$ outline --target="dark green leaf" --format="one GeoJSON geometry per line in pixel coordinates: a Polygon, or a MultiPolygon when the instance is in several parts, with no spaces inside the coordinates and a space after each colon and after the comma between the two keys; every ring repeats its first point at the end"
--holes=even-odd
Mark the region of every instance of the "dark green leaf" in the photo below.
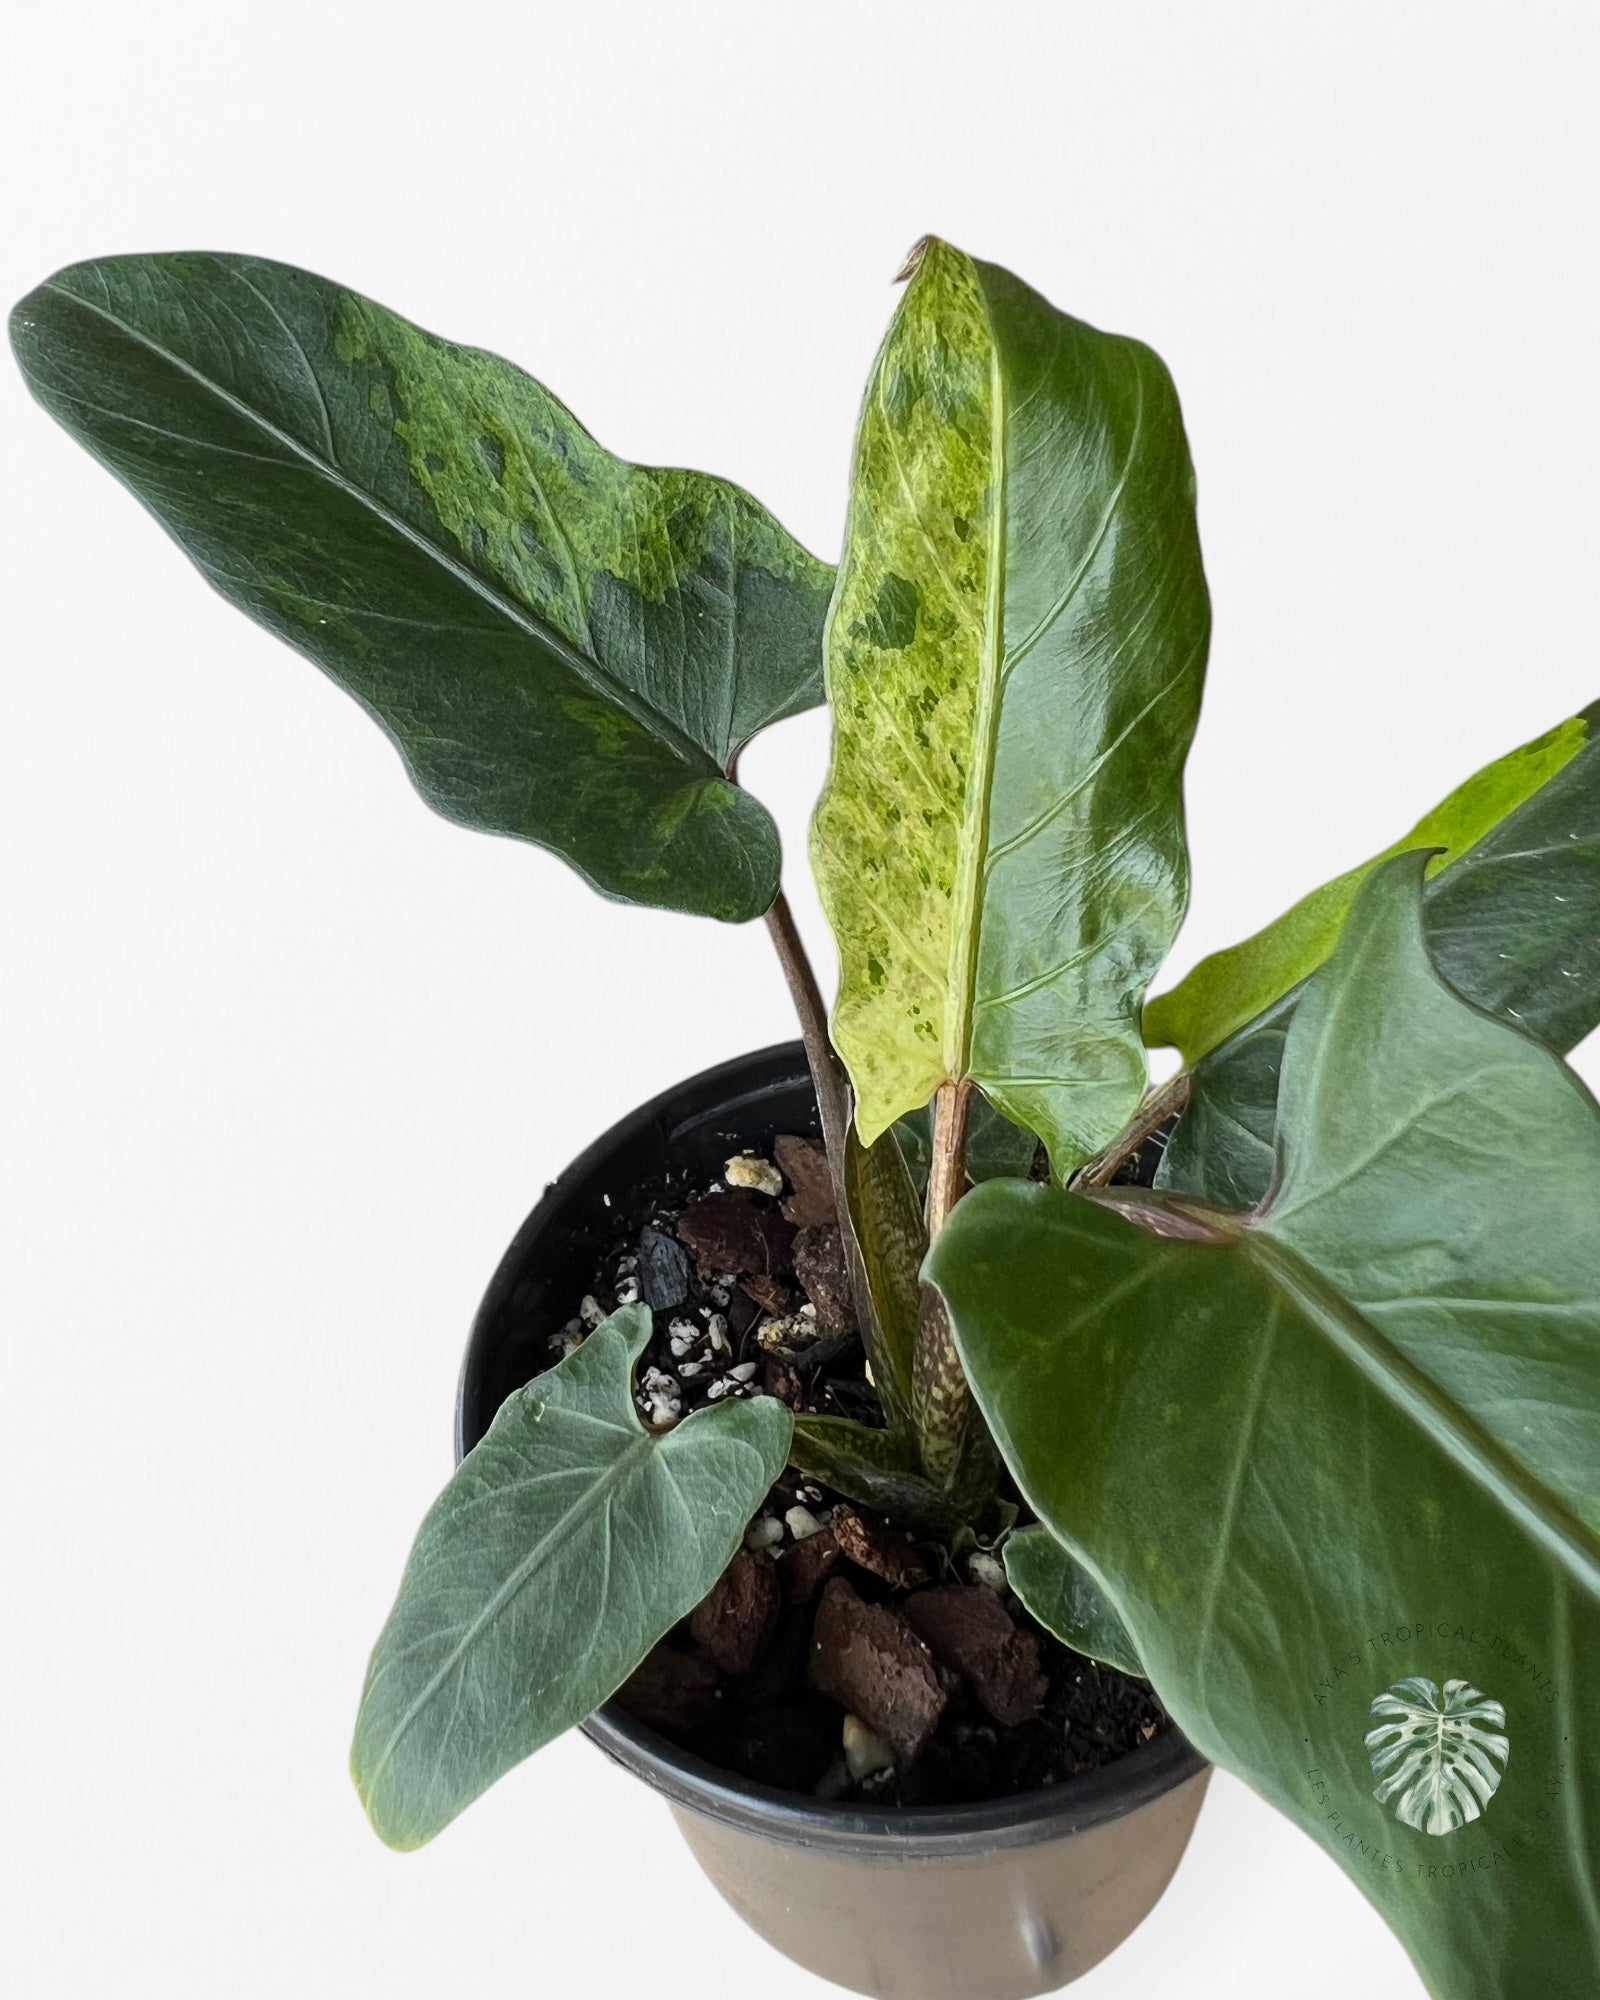
{"type": "Polygon", "coordinates": [[[931,1099],[940,1083],[971,1077],[1006,1117],[1043,1138],[1061,1177],[1114,1137],[1141,1098],[1147,1066],[1137,1022],[1145,986],[1167,949],[1187,898],[1180,775],[1198,710],[1210,617],[1195,526],[1193,477],[1175,390],[1151,350],[1068,318],[1007,273],[935,241],[924,247],[874,370],[858,433],[847,543],[825,645],[834,730],[831,772],[813,826],[813,862],[842,958],[834,1037],[852,1075],[865,1140],[931,1099]]]}
{"type": "Polygon", "coordinates": [[[617,1688],[652,1646],[712,1588],[785,1461],[792,1419],[780,1402],[764,1397],[703,1409],[664,1434],[644,1430],[633,1404],[633,1365],[651,1337],[649,1309],[632,1306],[612,1316],[567,1360],[506,1400],[481,1444],[468,1454],[423,1523],[368,1671],[352,1751],[352,1773],[375,1828],[392,1847],[413,1848],[428,1840],[508,1769],[588,1714],[617,1688]]]}
{"type": "Polygon", "coordinates": [[[1072,1649],[1130,1675],[1145,1676],[1136,1648],[1110,1599],[1090,1574],[1046,1528],[1035,1525],[1009,1537],[1004,1546],[1005,1571],[1011,1587],[1033,1618],[1072,1649]]]}
{"type": "Polygon", "coordinates": [[[440,340],[355,293],[286,266],[233,255],[163,255],[104,259],[61,271],[15,308],[11,338],[39,402],[137,495],[225,597],[318,664],[385,726],[424,799],[451,820],[551,848],[609,896],[740,921],[762,913],[777,890],[779,841],[767,813],[723,775],[739,745],[759,728],[820,700],[820,638],[832,573],[807,555],[740,489],[700,474],[630,466],[606,453],[538,383],[496,356],[440,340]]]}
{"type": "Polygon", "coordinates": [[[1110,1208],[1019,1183],[993,1183],[962,1202],[930,1256],[979,1402],[1030,1505],[1113,1598],[1163,1700],[1197,1747],[1245,1777],[1327,1846],[1392,1922],[1439,1996],[1502,2000],[1534,1965],[1549,2000],[1590,1995],[1600,1960],[1600,1910],[1588,1834],[1600,1811],[1600,1685],[1584,1667],[1600,1642],[1600,1114],[1574,1077],[1540,1044],[1463,1002],[1435,973],[1423,949],[1419,855],[1390,863],[1363,889],[1333,961],[1311,981],[1286,1039],[1276,1192],[1255,1222],[1137,1196],[1142,1229],[1110,1208]],[[1477,1821],[1431,1834],[1374,1797],[1370,1704],[1406,1679],[1467,1682],[1506,1709],[1511,1765],[1477,1821]]]}
{"type": "MultiPolygon", "coordinates": [[[[974,1185],[991,1178],[1026,1177],[1031,1170],[1039,1142],[1034,1134],[1015,1125],[976,1092],[970,1106],[965,1159],[968,1178],[974,1185]]],[[[896,1121],[894,1128],[919,1195],[926,1189],[929,1170],[931,1139],[931,1116],[926,1106],[896,1121]]]]}
{"type": "Polygon", "coordinates": [[[1268,1192],[1274,1163],[1280,1066],[1285,1035],[1299,997],[1298,989],[1200,1061],[1191,1074],[1188,1102],[1169,1139],[1156,1172],[1156,1187],[1171,1193],[1189,1195],[1241,1210],[1255,1206],[1268,1192]]]}
{"type": "MultiPolygon", "coordinates": [[[[1423,921],[1430,952],[1440,971],[1463,996],[1565,1053],[1600,1024],[1600,735],[1591,733],[1600,719],[1600,704],[1501,763],[1536,770],[1565,744],[1567,759],[1486,835],[1426,880],[1423,921]]],[[[1168,1148],[1158,1183],[1165,1188],[1244,1207],[1263,1198],[1270,1178],[1282,1042],[1302,989],[1296,987],[1197,1062],[1190,1102],[1168,1148]]],[[[1158,1001],[1147,1010],[1147,1027],[1164,1021],[1158,1001]]]]}
{"type": "Polygon", "coordinates": [[[1252,938],[1203,960],[1176,988],[1148,1003],[1143,1021],[1149,1044],[1175,1043],[1191,1066],[1293,990],[1330,954],[1364,881],[1399,852],[1437,849],[1429,869],[1443,898],[1435,934],[1444,970],[1471,996],[1517,1019],[1521,1003],[1562,1024],[1587,1016],[1587,1024],[1569,1036],[1534,1027],[1555,1045],[1569,1046],[1600,1019],[1600,948],[1594,919],[1600,910],[1600,746],[1595,739],[1598,704],[1475,773],[1385,852],[1317,889],[1252,938]],[[1556,989],[1553,966],[1565,963],[1564,980],[1584,985],[1584,995],[1556,989]]]}

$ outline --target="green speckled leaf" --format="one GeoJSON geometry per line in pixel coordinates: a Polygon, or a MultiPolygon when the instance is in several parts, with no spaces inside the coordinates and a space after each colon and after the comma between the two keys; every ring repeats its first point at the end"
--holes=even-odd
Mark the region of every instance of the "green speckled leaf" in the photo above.
{"type": "Polygon", "coordinates": [[[961,1513],[945,1490],[934,1485],[917,1471],[915,1447],[909,1437],[839,1417],[804,1415],[796,1417],[789,1461],[795,1469],[830,1486],[853,1502],[879,1510],[913,1531],[946,1538],[962,1524],[961,1513]]]}
{"type": "Polygon", "coordinates": [[[852,1125],[847,1131],[844,1180],[846,1196],[867,1290],[862,1337],[888,1429],[900,1436],[910,1422],[913,1365],[920,1301],[919,1269],[927,1246],[927,1230],[916,1186],[894,1132],[882,1134],[870,1148],[862,1145],[852,1125]]]}
{"type": "Polygon", "coordinates": [[[498,357],[437,339],[363,297],[291,267],[239,256],[181,254],[110,258],[65,269],[21,302],[12,316],[12,343],[39,402],[141,499],[223,596],[320,665],[386,727],[427,803],[456,822],[549,847],[609,896],[738,921],[760,915],[776,892],[780,851],[770,816],[724,776],[732,756],[755,730],[821,700],[820,641],[832,571],[807,555],[740,489],[698,473],[631,466],[604,451],[540,384],[498,357]]]}
{"type": "Polygon", "coordinates": [[[1147,1073],[1137,1020],[1145,986],[1168,947],[1187,896],[1180,776],[1199,702],[1210,619],[1195,527],[1193,477],[1172,381],[1149,349],[1066,318],[1010,275],[935,241],[925,248],[877,361],[860,421],[847,539],[825,645],[834,716],[833,762],[811,835],[814,866],[842,959],[834,1036],[851,1072],[866,1140],[928,1101],[943,1081],[971,1076],[1007,1118],[1044,1139],[1061,1176],[1113,1137],[1138,1101],[1147,1073]]]}
{"type": "Polygon", "coordinates": [[[1593,733],[1600,711],[1597,704],[1476,772],[1384,852],[1316,889],[1256,935],[1201,961],[1175,988],[1148,1003],[1143,1023],[1149,1046],[1176,1045],[1191,1066],[1301,983],[1332,951],[1363,882],[1391,856],[1418,848],[1438,849],[1428,871],[1442,893],[1429,930],[1447,973],[1473,998],[1521,1020],[1520,999],[1533,1011],[1583,1012],[1586,1025],[1552,1043],[1567,1048],[1593,1025],[1600,1008],[1600,762],[1593,733]],[[1584,958],[1584,972],[1550,963],[1564,948],[1584,958]]]}
{"type": "Polygon", "coordinates": [[[422,1524],[367,1673],[351,1754],[351,1772],[375,1828],[390,1845],[411,1849],[427,1841],[501,1775],[608,1699],[655,1643],[706,1595],[733,1557],[749,1522],[784,1466],[792,1421],[784,1405],[766,1396],[703,1409],[664,1434],[645,1430],[633,1405],[633,1369],[650,1338],[651,1312],[639,1305],[614,1313],[565,1362],[507,1398],[482,1441],[463,1460],[422,1524]]]}
{"type": "Polygon", "coordinates": [[[1321,1840],[1393,1924],[1440,2000],[1501,2000],[1534,1964],[1551,2000],[1587,2000],[1600,1967],[1600,1915],[1591,1834],[1600,1814],[1599,1687],[1591,1668],[1600,1639],[1600,1110],[1550,1050],[1462,1000],[1428,961],[1419,853],[1390,861],[1362,888],[1334,956],[1309,982],[1286,1036],[1274,1193],[1250,1219],[1144,1194],[1097,1202],[1016,1182],[991,1182],[959,1205],[929,1257],[979,1404],[1028,1503],[1114,1602],[1160,1696],[1187,1735],[1321,1840]],[[1411,1676],[1467,1679],[1505,1706],[1512,1756],[1502,1787],[1472,1826],[1407,1826],[1374,1793],[1367,1746],[1374,1698],[1411,1676]]]}

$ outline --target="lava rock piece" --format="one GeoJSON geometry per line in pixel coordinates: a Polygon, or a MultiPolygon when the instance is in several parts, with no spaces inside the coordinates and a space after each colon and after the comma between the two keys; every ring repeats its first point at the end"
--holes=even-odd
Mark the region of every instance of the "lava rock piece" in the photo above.
{"type": "Polygon", "coordinates": [[[801,1286],[816,1309],[819,1324],[825,1329],[835,1333],[853,1330],[857,1323],[840,1230],[837,1225],[800,1228],[792,1247],[793,1268],[801,1286]]]}
{"type": "Polygon", "coordinates": [[[653,1224],[646,1224],[639,1237],[637,1275],[643,1301],[654,1310],[671,1310],[684,1303],[689,1291],[689,1264],[685,1251],[675,1239],[653,1224]]]}
{"type": "Polygon", "coordinates": [[[794,1135],[781,1135],[774,1141],[773,1152],[777,1163],[789,1185],[790,1193],[780,1206],[782,1214],[796,1226],[817,1228],[837,1225],[838,1219],[832,1177],[825,1151],[813,1141],[794,1135]]]}
{"type": "Polygon", "coordinates": [[[983,1585],[947,1584],[921,1591],[906,1599],[900,1609],[907,1623],[924,1640],[936,1658],[965,1678],[985,1710],[1001,1725],[1014,1726],[1033,1720],[1040,1713],[1048,1688],[1036,1635],[1018,1625],[994,1591],[983,1585]]]}
{"type": "Polygon", "coordinates": [[[765,1393],[779,1400],[796,1413],[804,1412],[806,1404],[805,1389],[797,1370],[787,1360],[776,1354],[766,1354],[763,1366],[763,1386],[765,1393]]]}
{"type": "Polygon", "coordinates": [[[779,1564],[785,1597],[790,1603],[808,1603],[814,1598],[841,1558],[839,1545],[830,1529],[824,1529],[791,1545],[781,1556],[779,1564]]]}
{"type": "Polygon", "coordinates": [[[725,1189],[708,1194],[685,1209],[675,1224],[679,1241],[707,1271],[756,1276],[786,1276],[791,1270],[795,1229],[773,1206],[747,1192],[725,1189]]]}
{"type": "Polygon", "coordinates": [[[854,1714],[891,1745],[901,1766],[912,1764],[934,1734],[950,1698],[930,1650],[898,1613],[886,1606],[865,1604],[843,1578],[833,1577],[823,1590],[813,1631],[809,1670],[811,1685],[854,1714]]]}
{"type": "Polygon", "coordinates": [[[703,1721],[718,1702],[718,1680],[714,1665],[701,1656],[686,1654],[662,1641],[651,1651],[618,1690],[614,1698],[634,1718],[657,1728],[685,1729],[703,1721]]]}
{"type": "Polygon", "coordinates": [[[745,1674],[753,1667],[769,1639],[780,1608],[782,1593],[772,1558],[764,1552],[741,1548],[706,1598],[689,1615],[690,1634],[721,1670],[731,1675],[745,1674]]]}
{"type": "Polygon", "coordinates": [[[787,1287],[769,1275],[742,1277],[740,1284],[741,1292],[761,1311],[781,1317],[788,1313],[790,1294],[787,1287]]]}
{"type": "Polygon", "coordinates": [[[838,1507],[833,1514],[832,1529],[835,1541],[845,1558],[897,1589],[908,1589],[928,1581],[929,1569],[922,1556],[893,1529],[867,1521],[848,1508],[838,1507]]]}

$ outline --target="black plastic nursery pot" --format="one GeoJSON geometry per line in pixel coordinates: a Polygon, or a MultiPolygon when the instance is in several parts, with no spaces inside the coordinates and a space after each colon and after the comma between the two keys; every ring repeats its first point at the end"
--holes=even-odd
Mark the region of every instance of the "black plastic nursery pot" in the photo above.
{"type": "MultiPolygon", "coordinates": [[[[1043,1790],[962,1806],[871,1810],[773,1789],[709,1765],[608,1702],[582,1726],[594,1743],[665,1797],[692,1851],[719,1892],[752,1927],[792,1960],[838,1985],[885,2000],[1018,2000],[1070,1984],[1120,1944],[1154,1907],[1181,1860],[1204,1796],[1210,1767],[1170,1725],[1147,1745],[1114,1763],[1043,1790]]],[[[816,1102],[803,1050],[798,1041],[742,1056],[698,1075],[639,1108],[596,1141],[549,1187],[508,1248],[476,1315],[463,1364],[455,1413],[458,1460],[480,1440],[503,1399],[550,1364],[549,1339],[567,1320],[619,1225],[640,1226],[669,1166],[712,1179],[735,1151],[765,1151],[777,1132],[817,1133],[816,1102]]]]}

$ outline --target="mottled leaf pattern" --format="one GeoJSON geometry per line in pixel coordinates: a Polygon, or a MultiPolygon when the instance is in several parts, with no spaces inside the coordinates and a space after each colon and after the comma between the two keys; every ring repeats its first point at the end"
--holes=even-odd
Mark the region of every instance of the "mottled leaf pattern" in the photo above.
{"type": "Polygon", "coordinates": [[[1509,1757],[1505,1708],[1463,1679],[1449,1679],[1442,1690],[1428,1677],[1410,1675],[1373,1699],[1370,1712],[1375,1722],[1364,1738],[1378,1783],[1372,1796],[1381,1804],[1389,1804],[1397,1819],[1432,1836],[1444,1836],[1479,1818],[1498,1789],[1509,1757]]]}
{"type": "Polygon", "coordinates": [[[834,1033],[855,1085],[865,1139],[928,1102],[940,1082],[971,1076],[1006,1117],[1044,1139],[1061,1175],[1115,1135],[1140,1095],[1147,1071],[1136,1021],[1144,987],[1167,948],[1187,897],[1180,776],[1198,705],[1210,619],[1194,522],[1193,476],[1171,379],[1150,350],[1065,317],[1010,275],[935,241],[924,249],[873,372],[859,428],[846,546],[825,643],[834,732],[831,772],[813,825],[813,860],[842,961],[834,1033]]]}
{"type": "Polygon", "coordinates": [[[852,1229],[860,1252],[867,1293],[863,1338],[885,1419],[891,1431],[903,1432],[910,1419],[913,1362],[920,1298],[919,1270],[927,1243],[927,1231],[914,1181],[893,1132],[881,1134],[870,1148],[862,1145],[853,1125],[846,1132],[844,1184],[852,1229]]]}
{"type": "Polygon", "coordinates": [[[932,1484],[918,1471],[915,1446],[908,1434],[869,1427],[846,1418],[806,1414],[796,1418],[789,1462],[798,1470],[835,1488],[849,1499],[885,1513],[904,1526],[933,1535],[947,1536],[962,1524],[961,1513],[944,1490],[932,1484]]]}
{"type": "Polygon", "coordinates": [[[572,1356],[506,1400],[481,1443],[464,1458],[418,1532],[393,1609],[369,1664],[351,1755],[352,1773],[375,1828],[393,1847],[422,1845],[508,1769],[585,1716],[613,1693],[653,1645],[704,1597],[738,1549],[743,1532],[785,1463],[792,1418],[779,1402],[767,1396],[703,1409],[664,1434],[645,1430],[633,1405],[633,1367],[650,1338],[651,1314],[639,1305],[613,1314],[572,1356]]]}
{"type": "Polygon", "coordinates": [[[105,259],[61,271],[15,308],[11,337],[32,390],[49,412],[130,487],[226,598],[321,666],[385,726],[428,804],[459,823],[532,841],[559,853],[606,895],[739,921],[761,914],[777,891],[779,844],[769,815],[724,776],[731,756],[756,729],[820,700],[820,639],[832,572],[806,555],[742,490],[702,474],[631,466],[605,452],[540,384],[496,356],[440,340],[357,294],[292,267],[239,256],[180,254],[105,259]]]}

